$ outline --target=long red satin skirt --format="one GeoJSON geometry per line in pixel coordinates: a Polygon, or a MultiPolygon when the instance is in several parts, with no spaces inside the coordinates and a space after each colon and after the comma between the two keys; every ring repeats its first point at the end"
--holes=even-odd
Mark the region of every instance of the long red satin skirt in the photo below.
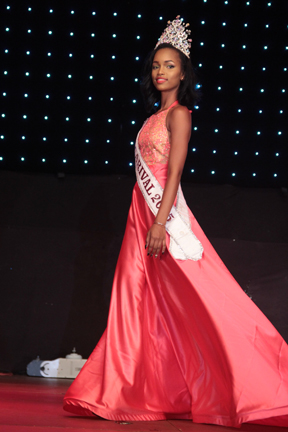
{"type": "MultiPolygon", "coordinates": [[[[137,184],[134,188],[125,234],[115,273],[107,328],[85,365],[65,395],[64,409],[80,415],[97,415],[110,420],[135,420],[191,419],[195,422],[240,427],[242,422],[250,422],[288,426],[288,346],[274,327],[248,296],[244,292],[227,269],[208,240],[190,211],[192,230],[204,247],[204,257],[198,261],[176,261],[167,250],[159,259],[148,257],[145,248],[146,235],[155,218],[148,207],[137,184]]],[[[166,184],[167,166],[157,165],[151,169],[161,185],[166,184]]],[[[169,235],[166,241],[169,247],[169,235]]]]}

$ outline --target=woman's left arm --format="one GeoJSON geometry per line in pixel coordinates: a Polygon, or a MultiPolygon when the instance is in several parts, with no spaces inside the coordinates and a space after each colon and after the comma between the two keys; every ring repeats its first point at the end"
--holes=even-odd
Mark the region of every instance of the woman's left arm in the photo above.
{"type": "Polygon", "coordinates": [[[175,199],[179,185],[187,154],[189,141],[191,134],[191,115],[187,108],[179,105],[167,113],[167,127],[170,134],[170,151],[168,165],[168,171],[167,180],[165,185],[161,204],[153,225],[147,233],[146,242],[149,254],[157,256],[166,249],[166,234],[165,225],[175,199]]]}

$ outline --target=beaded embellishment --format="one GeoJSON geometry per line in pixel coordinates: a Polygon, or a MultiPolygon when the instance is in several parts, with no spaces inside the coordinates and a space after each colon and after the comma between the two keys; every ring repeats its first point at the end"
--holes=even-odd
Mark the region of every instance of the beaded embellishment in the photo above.
{"type": "Polygon", "coordinates": [[[170,144],[167,130],[166,125],[166,117],[169,110],[165,110],[151,116],[146,122],[139,134],[139,147],[142,156],[145,162],[149,165],[153,165],[159,163],[163,164],[168,163],[169,156],[170,150],[170,144]]]}

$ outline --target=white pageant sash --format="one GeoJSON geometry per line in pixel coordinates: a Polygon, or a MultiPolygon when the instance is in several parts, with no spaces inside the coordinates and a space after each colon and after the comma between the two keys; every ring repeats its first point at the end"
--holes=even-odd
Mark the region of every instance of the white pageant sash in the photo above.
{"type": "MultiPolygon", "coordinates": [[[[203,251],[203,247],[201,243],[192,232],[187,205],[182,192],[181,186],[179,185],[177,196],[177,200],[176,207],[173,206],[167,220],[165,227],[170,236],[170,243],[169,250],[175,259],[185,260],[190,259],[196,261],[202,258],[203,251]]],[[[135,167],[137,182],[147,204],[154,215],[156,216],[161,204],[163,193],[163,189],[143,159],[140,152],[138,144],[138,139],[141,129],[137,137],[135,145],[135,167]]]]}

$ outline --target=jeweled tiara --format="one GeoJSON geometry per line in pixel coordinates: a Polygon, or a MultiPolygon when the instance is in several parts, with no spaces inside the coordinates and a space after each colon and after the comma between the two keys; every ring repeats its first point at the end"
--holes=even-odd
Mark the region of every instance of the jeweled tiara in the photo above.
{"type": "Polygon", "coordinates": [[[189,23],[185,24],[180,17],[180,15],[178,15],[175,20],[167,22],[167,26],[163,32],[156,45],[155,49],[161,44],[166,43],[170,44],[185,54],[190,59],[190,51],[192,39],[187,39],[192,31],[186,28],[190,25],[189,23]]]}

